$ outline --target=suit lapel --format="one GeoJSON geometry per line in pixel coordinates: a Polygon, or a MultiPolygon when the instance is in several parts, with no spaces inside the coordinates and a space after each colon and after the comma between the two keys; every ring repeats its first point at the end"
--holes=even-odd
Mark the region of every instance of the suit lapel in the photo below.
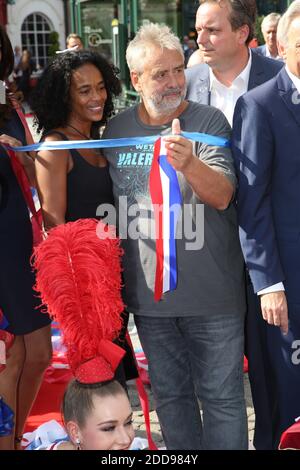
{"type": "Polygon", "coordinates": [[[206,104],[206,105],[210,104],[210,86],[209,73],[209,69],[207,65],[207,71],[205,67],[205,72],[202,76],[198,76],[197,79],[196,93],[197,97],[197,102],[202,104],[206,104]]]}
{"type": "Polygon", "coordinates": [[[252,57],[252,62],[250,71],[248,87],[248,91],[264,83],[265,79],[264,70],[261,63],[259,54],[253,53],[251,51],[252,57]]]}
{"type": "Polygon", "coordinates": [[[277,78],[277,82],[279,93],[285,104],[290,111],[293,115],[299,126],[300,126],[300,95],[297,90],[292,81],[284,68],[280,73],[277,78]]]}

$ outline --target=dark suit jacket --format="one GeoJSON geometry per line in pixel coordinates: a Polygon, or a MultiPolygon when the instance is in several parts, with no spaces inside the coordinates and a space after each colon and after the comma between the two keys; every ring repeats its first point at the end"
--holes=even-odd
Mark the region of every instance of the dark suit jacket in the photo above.
{"type": "MultiPolygon", "coordinates": [[[[210,89],[209,68],[208,64],[202,64],[196,65],[186,70],[187,86],[187,93],[186,98],[189,100],[204,104],[210,104],[210,89]]],[[[258,54],[252,53],[252,62],[249,79],[248,90],[250,90],[273,78],[283,66],[283,62],[264,57],[258,54]]]]}
{"type": "Polygon", "coordinates": [[[290,303],[300,303],[300,97],[285,69],[282,69],[278,75],[270,81],[242,96],[238,101],[235,109],[233,137],[233,153],[239,175],[239,188],[237,198],[241,245],[254,287],[255,292],[284,280],[287,297],[290,303]]]}
{"type": "Polygon", "coordinates": [[[259,46],[253,49],[253,53],[254,52],[261,55],[265,57],[267,57],[266,50],[266,46],[265,44],[261,46],[259,46]]]}

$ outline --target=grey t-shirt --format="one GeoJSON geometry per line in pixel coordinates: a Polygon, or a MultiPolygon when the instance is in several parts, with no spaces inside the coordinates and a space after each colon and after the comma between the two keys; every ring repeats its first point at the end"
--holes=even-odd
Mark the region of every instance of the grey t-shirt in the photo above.
{"type": "MultiPolygon", "coordinates": [[[[154,301],[154,291],[156,260],[153,214],[148,184],[153,152],[153,145],[139,145],[102,150],[109,162],[117,211],[120,234],[124,251],[123,263],[124,271],[124,300],[130,311],[137,314],[152,316],[190,316],[209,314],[243,313],[244,309],[243,260],[239,242],[235,207],[233,203],[224,211],[218,211],[207,205],[203,205],[181,173],[177,172],[183,200],[183,216],[179,221],[176,245],[178,280],[176,290],[164,294],[160,302],[154,301]]],[[[203,133],[230,138],[230,127],[224,115],[215,108],[190,102],[179,118],[182,130],[203,133]]],[[[164,126],[149,126],[142,123],[138,115],[138,105],[114,117],[107,126],[103,138],[114,138],[166,134],[170,134],[171,122],[164,126]]],[[[195,144],[195,151],[199,158],[207,164],[224,173],[235,187],[236,179],[230,148],[195,144]]]]}

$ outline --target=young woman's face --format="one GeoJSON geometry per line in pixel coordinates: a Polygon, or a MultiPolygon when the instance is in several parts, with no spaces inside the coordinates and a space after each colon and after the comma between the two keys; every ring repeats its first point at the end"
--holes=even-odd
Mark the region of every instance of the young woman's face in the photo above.
{"type": "Polygon", "coordinates": [[[85,426],[79,429],[81,446],[82,450],[127,450],[130,446],[134,438],[134,432],[132,424],[132,412],[128,398],[124,393],[119,395],[102,398],[95,396],[93,400],[94,409],[86,419],[85,426]]]}
{"type": "Polygon", "coordinates": [[[71,118],[81,121],[95,122],[101,120],[103,116],[104,106],[107,98],[107,94],[103,77],[100,71],[92,64],[86,64],[73,71],[70,88],[71,118]]]}

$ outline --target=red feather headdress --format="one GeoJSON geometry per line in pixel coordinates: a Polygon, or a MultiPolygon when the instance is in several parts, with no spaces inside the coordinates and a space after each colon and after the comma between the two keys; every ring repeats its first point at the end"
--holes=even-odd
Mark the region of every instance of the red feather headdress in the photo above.
{"type": "Polygon", "coordinates": [[[114,229],[94,219],[82,219],[77,221],[60,225],[50,230],[47,239],[34,249],[33,263],[36,270],[36,284],[35,289],[40,293],[42,300],[52,318],[57,321],[62,331],[64,343],[67,349],[67,355],[70,366],[77,380],[83,383],[95,383],[112,379],[116,368],[124,354],[124,350],[111,342],[119,335],[122,324],[121,314],[125,308],[121,296],[121,274],[120,259],[122,252],[119,242],[115,235],[114,229]],[[98,228],[98,233],[105,233],[106,239],[100,239],[96,232],[98,223],[102,227],[98,228]]]}

